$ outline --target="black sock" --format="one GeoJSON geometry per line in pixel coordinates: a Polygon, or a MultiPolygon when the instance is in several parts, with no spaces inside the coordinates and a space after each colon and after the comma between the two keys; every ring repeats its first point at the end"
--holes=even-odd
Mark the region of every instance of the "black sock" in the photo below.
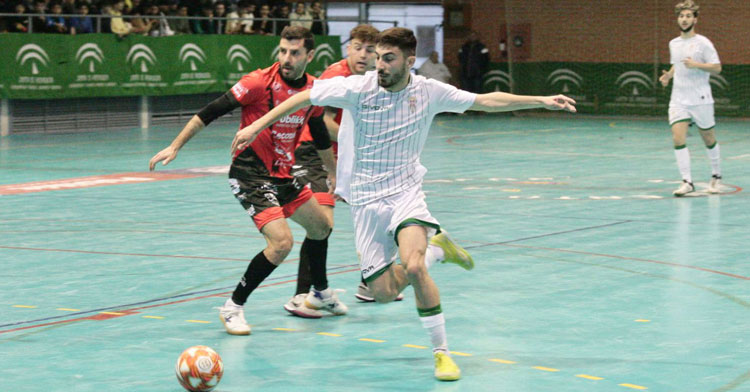
{"type": "Polygon", "coordinates": [[[272,264],[267,258],[262,251],[253,258],[240,282],[237,286],[232,295],[232,301],[238,305],[244,305],[244,304],[249,296],[258,286],[277,266],[272,264]]]}
{"type": "Polygon", "coordinates": [[[312,284],[315,289],[319,291],[325,290],[328,286],[326,271],[326,262],[328,242],[328,238],[321,240],[313,240],[306,237],[300,251],[300,262],[306,262],[310,267],[310,275],[312,284]]]}
{"type": "MultiPolygon", "coordinates": [[[[311,281],[311,272],[309,260],[307,257],[303,258],[301,257],[299,261],[298,268],[297,286],[295,295],[300,294],[304,294],[308,293],[312,284],[311,281]]],[[[306,253],[306,252],[302,250],[306,247],[307,241],[303,241],[302,248],[300,251],[301,254],[306,253]]]]}

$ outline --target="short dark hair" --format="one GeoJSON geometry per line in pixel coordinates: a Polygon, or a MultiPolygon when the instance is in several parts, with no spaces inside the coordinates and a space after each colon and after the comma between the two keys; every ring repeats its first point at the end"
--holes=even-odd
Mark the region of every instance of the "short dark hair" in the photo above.
{"type": "Polygon", "coordinates": [[[350,31],[350,40],[357,39],[363,42],[376,42],[377,37],[380,31],[371,25],[367,24],[360,24],[350,31]]]}
{"type": "Polygon", "coordinates": [[[314,37],[310,30],[304,27],[300,26],[286,26],[282,31],[280,35],[282,39],[290,40],[303,39],[304,41],[304,46],[308,52],[314,49],[315,45],[314,41],[314,37]]]}
{"type": "Polygon", "coordinates": [[[407,56],[414,56],[416,51],[417,41],[412,30],[400,27],[394,27],[382,31],[377,37],[376,44],[397,47],[407,56]]]}

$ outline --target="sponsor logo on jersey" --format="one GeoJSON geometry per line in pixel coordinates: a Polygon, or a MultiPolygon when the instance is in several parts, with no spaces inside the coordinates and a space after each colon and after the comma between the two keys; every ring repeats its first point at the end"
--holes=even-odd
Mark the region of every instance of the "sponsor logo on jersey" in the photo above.
{"type": "Polygon", "coordinates": [[[299,125],[303,124],[305,119],[303,116],[295,115],[287,115],[289,116],[282,117],[278,122],[278,123],[283,124],[290,124],[299,125]]]}

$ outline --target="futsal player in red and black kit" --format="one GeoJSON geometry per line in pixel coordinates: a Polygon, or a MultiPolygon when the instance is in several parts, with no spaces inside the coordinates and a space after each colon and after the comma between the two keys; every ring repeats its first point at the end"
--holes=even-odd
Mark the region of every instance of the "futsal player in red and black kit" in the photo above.
{"type": "MultiPolygon", "coordinates": [[[[328,218],[333,222],[333,210],[335,206],[335,200],[332,194],[328,192],[330,184],[327,183],[327,174],[337,168],[325,164],[316,151],[311,134],[303,131],[299,146],[295,152],[295,163],[292,173],[299,182],[310,186],[318,203],[322,206],[328,218]]],[[[375,68],[375,40],[379,32],[375,27],[365,24],[357,26],[350,31],[349,42],[346,49],[347,58],[330,65],[319,78],[326,79],[341,76],[361,75],[375,68]]],[[[312,284],[310,266],[308,260],[301,259],[299,263],[297,284],[295,295],[283,306],[286,310],[295,315],[302,317],[315,318],[320,317],[320,311],[304,306],[305,300],[312,284]]],[[[334,153],[336,151],[336,141],[342,118],[342,110],[337,108],[326,108],[325,123],[333,142],[334,153]]],[[[366,284],[363,279],[355,296],[363,302],[375,302],[366,284]]],[[[403,295],[399,295],[398,300],[403,299],[403,295]]]]}
{"type": "MultiPolygon", "coordinates": [[[[286,218],[290,218],[306,229],[306,236],[300,251],[300,259],[309,265],[312,287],[306,302],[307,307],[316,311],[325,310],[337,315],[346,314],[347,308],[328,286],[326,272],[328,238],[334,222],[320,205],[309,188],[295,179],[290,173],[294,161],[294,152],[303,133],[309,130],[314,147],[327,167],[336,167],[330,138],[323,119],[323,107],[307,107],[283,118],[258,134],[248,147],[234,155],[229,174],[229,183],[235,196],[253,220],[267,241],[267,247],[254,257],[232,295],[220,309],[220,317],[230,335],[248,335],[251,329],[244,318],[243,306],[251,293],[286,257],[292,249],[293,239],[286,218]]],[[[180,148],[210,122],[238,107],[242,108],[241,130],[291,96],[312,87],[314,77],[304,72],[307,65],[314,58],[314,38],[308,29],[297,26],[282,30],[277,63],[270,67],[257,70],[246,75],[226,93],[209,104],[193,117],[170,145],[155,155],[149,163],[151,171],[159,161],[165,165],[175,159],[180,148]]],[[[332,190],[335,183],[335,171],[327,176],[332,190]]]]}

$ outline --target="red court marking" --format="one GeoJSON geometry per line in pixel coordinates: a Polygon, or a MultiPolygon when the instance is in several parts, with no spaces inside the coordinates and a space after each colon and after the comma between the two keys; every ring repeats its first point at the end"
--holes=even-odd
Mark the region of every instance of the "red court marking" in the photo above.
{"type": "MultiPolygon", "coordinates": [[[[239,261],[249,262],[253,260],[249,259],[220,257],[195,256],[181,255],[155,254],[133,253],[114,252],[94,251],[67,249],[41,248],[5,246],[0,246],[0,249],[7,249],[26,250],[37,251],[60,252],[81,253],[90,254],[113,255],[138,256],[139,257],[154,257],[177,258],[193,259],[216,260],[239,261]]],[[[285,260],[285,262],[292,261],[290,258],[289,260],[285,260]]]]}
{"type": "MultiPolygon", "coordinates": [[[[15,328],[7,330],[0,330],[0,334],[54,325],[74,322],[86,320],[102,320],[125,316],[125,315],[138,314],[138,310],[160,307],[175,304],[188,302],[211,297],[216,297],[231,294],[232,290],[226,292],[211,294],[197,297],[174,301],[139,307],[122,310],[111,310],[108,312],[119,313],[127,313],[123,315],[117,315],[97,314],[92,316],[82,317],[46,323],[15,328]]],[[[269,287],[287,283],[296,282],[296,279],[291,279],[287,280],[259,286],[259,288],[269,287]]],[[[327,274],[328,276],[356,271],[360,271],[360,267],[347,270],[339,271],[327,274]]]]}
{"type": "Polygon", "coordinates": [[[645,262],[673,266],[675,267],[692,269],[727,276],[744,280],[750,280],[750,277],[734,274],[702,267],[682,264],[656,260],[630,257],[582,251],[578,251],[565,249],[523,245],[502,243],[498,245],[506,246],[553,251],[578,254],[597,256],[624,260],[645,262]]]}
{"type": "Polygon", "coordinates": [[[72,178],[49,181],[35,182],[16,184],[0,185],[0,195],[6,195],[61,190],[86,188],[124,184],[150,182],[199,177],[205,176],[207,174],[174,173],[152,172],[132,172],[130,173],[124,173],[105,175],[72,178]]]}

